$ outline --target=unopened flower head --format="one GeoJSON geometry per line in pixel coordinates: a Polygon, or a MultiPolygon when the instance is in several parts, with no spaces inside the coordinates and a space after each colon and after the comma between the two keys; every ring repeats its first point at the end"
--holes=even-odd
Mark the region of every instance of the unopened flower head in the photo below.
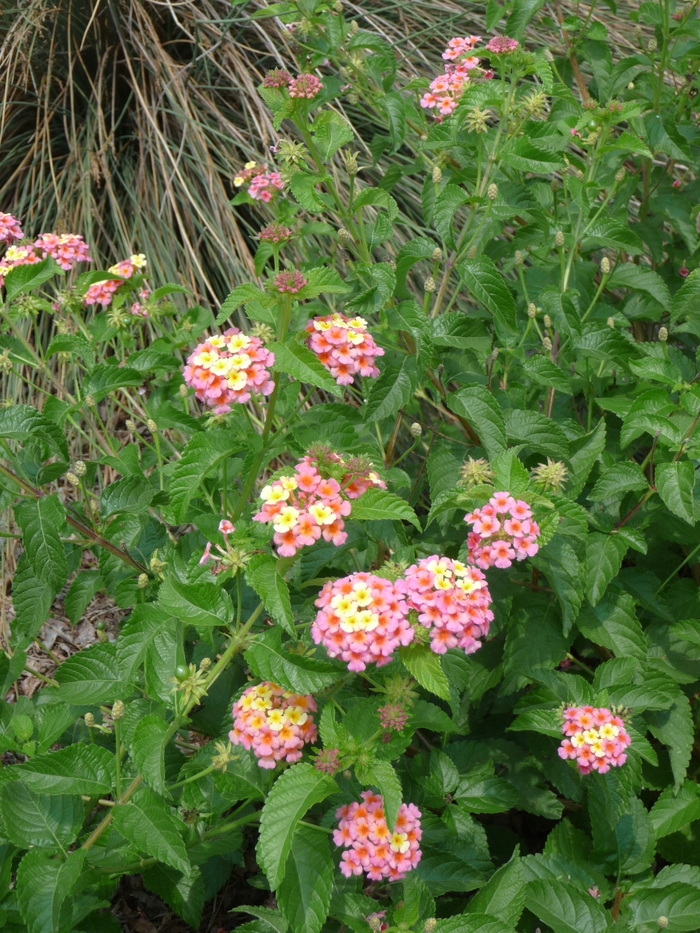
{"type": "Polygon", "coordinates": [[[182,375],[185,383],[195,389],[195,395],[202,402],[213,409],[216,414],[228,413],[234,403],[245,404],[253,394],[267,396],[274,390],[274,384],[269,371],[274,362],[274,354],[267,350],[260,339],[242,334],[237,328],[231,328],[222,335],[215,335],[196,347],[188,359],[182,375]]]}
{"type": "Polygon", "coordinates": [[[290,764],[300,760],[304,746],[317,740],[317,729],[311,714],[318,710],[312,695],[294,694],[270,682],[264,682],[246,689],[240,698],[233,706],[234,727],[228,736],[233,745],[240,745],[247,750],[252,750],[261,768],[274,769],[278,762],[285,761],[290,764]]]}
{"type": "Polygon", "coordinates": [[[494,201],[498,196],[498,187],[494,182],[488,186],[487,192],[487,196],[490,201],[494,201]]]}
{"type": "Polygon", "coordinates": [[[442,180],[442,170],[440,166],[434,165],[432,172],[432,180],[434,184],[440,184],[442,180]]]}
{"type": "Polygon", "coordinates": [[[465,125],[469,132],[479,134],[488,132],[488,120],[491,113],[487,110],[482,110],[479,106],[475,106],[467,112],[465,119],[465,125]]]}
{"type": "Polygon", "coordinates": [[[482,458],[476,459],[469,457],[462,465],[460,472],[460,485],[466,486],[467,488],[479,485],[488,485],[493,484],[494,474],[488,461],[482,458]]]}
{"type": "Polygon", "coordinates": [[[273,223],[263,228],[258,235],[258,239],[264,242],[269,242],[276,245],[288,241],[292,236],[290,228],[278,223],[273,223]]]}
{"type": "Polygon", "coordinates": [[[331,451],[323,451],[323,458],[308,454],[297,463],[292,474],[281,476],[262,489],[260,496],[262,504],[260,511],[252,517],[254,521],[272,524],[275,532],[273,539],[280,557],[293,557],[300,548],[314,545],[321,537],[327,542],[340,547],[347,539],[343,521],[351,514],[351,501],[360,497],[370,488],[385,488],[385,484],[374,471],[369,461],[346,460],[331,451]]]}
{"type": "Polygon", "coordinates": [[[325,749],[317,751],[314,763],[314,768],[320,772],[329,774],[332,776],[339,772],[341,765],[340,753],[338,749],[325,749]]]}
{"type": "Polygon", "coordinates": [[[668,330],[665,326],[661,326],[658,333],[659,341],[663,343],[667,342],[669,334],[668,330]]]}
{"type": "Polygon", "coordinates": [[[531,475],[534,483],[546,491],[550,491],[556,494],[562,491],[568,478],[568,471],[565,465],[561,462],[547,458],[546,464],[540,464],[532,470],[531,475]]]}
{"type": "Polygon", "coordinates": [[[389,664],[397,647],[409,645],[415,635],[407,619],[408,608],[405,601],[405,584],[400,579],[394,583],[363,571],[340,579],[326,583],[315,603],[319,610],[311,628],[311,634],[315,644],[323,644],[331,658],[339,657],[348,665],[348,669],[355,672],[365,670],[368,664],[374,663],[379,667],[389,664]]]}
{"type": "Polygon", "coordinates": [[[443,654],[449,649],[458,648],[471,655],[481,647],[481,641],[488,633],[493,614],[489,607],[492,601],[484,575],[478,568],[444,557],[432,556],[420,560],[406,571],[405,577],[407,605],[418,613],[418,621],[430,634],[430,647],[434,653],[443,654]]]}
{"type": "Polygon", "coordinates": [[[610,261],[608,257],[604,257],[601,259],[600,268],[602,275],[608,275],[611,270],[611,265],[610,261]]]}
{"type": "Polygon", "coordinates": [[[357,175],[359,169],[358,162],[358,158],[359,152],[355,151],[343,150],[342,152],[345,168],[348,175],[353,176],[357,175]]]}
{"type": "Polygon", "coordinates": [[[375,378],[380,374],[375,362],[376,358],[384,355],[384,349],[378,346],[367,330],[367,321],[360,317],[349,318],[339,313],[335,313],[322,317],[317,317],[308,322],[305,329],[309,334],[307,345],[322,364],[331,374],[339,385],[350,385],[356,375],[375,378]]]}
{"type": "Polygon", "coordinates": [[[405,707],[399,704],[388,704],[378,709],[378,714],[381,727],[389,732],[393,731],[402,732],[408,722],[409,714],[405,707]]]}
{"type": "Polygon", "coordinates": [[[263,86],[267,88],[280,88],[287,87],[292,79],[290,73],[283,69],[274,69],[266,73],[263,83],[263,86]]]}
{"type": "Polygon", "coordinates": [[[416,439],[420,438],[422,435],[422,426],[417,422],[413,422],[410,427],[410,432],[412,436],[416,439]]]}
{"type": "Polygon", "coordinates": [[[469,560],[485,570],[493,566],[503,569],[509,568],[514,561],[521,561],[536,554],[539,548],[537,542],[540,533],[539,527],[532,517],[532,511],[526,502],[514,499],[508,492],[496,492],[487,504],[466,515],[464,521],[474,526],[468,536],[469,560]]]}
{"type": "Polygon", "coordinates": [[[565,239],[563,231],[557,231],[555,234],[555,244],[557,248],[562,248],[565,243],[565,239]]]}
{"type": "Polygon", "coordinates": [[[307,280],[302,273],[297,270],[285,270],[277,274],[272,281],[272,288],[279,293],[296,294],[307,284],[307,280]]]}
{"type": "Polygon", "coordinates": [[[123,718],[125,713],[125,706],[122,700],[116,700],[113,705],[112,710],[112,720],[117,721],[123,718]]]}
{"type": "Polygon", "coordinates": [[[504,55],[511,54],[519,48],[519,42],[514,39],[503,36],[492,38],[485,46],[486,51],[495,54],[504,55]]]}
{"type": "Polygon", "coordinates": [[[392,833],[387,824],[383,798],[367,790],[361,793],[362,803],[354,802],[348,806],[341,807],[335,812],[340,824],[333,834],[333,840],[336,845],[344,848],[340,864],[340,872],[347,877],[365,874],[368,879],[374,881],[398,881],[403,879],[408,872],[417,867],[422,855],[419,845],[422,834],[420,824],[421,812],[412,804],[401,803],[392,833]]]}
{"type": "Polygon", "coordinates": [[[300,74],[299,76],[290,80],[289,85],[289,97],[312,100],[320,93],[323,88],[321,81],[315,75],[309,74],[300,74]]]}
{"type": "Polygon", "coordinates": [[[435,292],[436,288],[436,283],[434,278],[431,276],[425,280],[424,285],[424,291],[427,293],[431,293],[435,292]]]}
{"type": "Polygon", "coordinates": [[[74,464],[73,470],[76,475],[80,477],[85,475],[87,470],[86,464],[81,460],[76,460],[74,464]]]}
{"type": "Polygon", "coordinates": [[[622,719],[606,708],[597,708],[590,706],[566,708],[563,712],[562,732],[565,736],[558,750],[559,756],[563,759],[575,760],[580,773],[585,775],[595,770],[602,774],[607,772],[610,768],[622,766],[627,758],[626,750],[632,742],[622,719]]]}
{"type": "Polygon", "coordinates": [[[287,166],[303,166],[306,162],[308,151],[304,144],[285,139],[281,139],[277,144],[277,157],[281,162],[287,166]]]}

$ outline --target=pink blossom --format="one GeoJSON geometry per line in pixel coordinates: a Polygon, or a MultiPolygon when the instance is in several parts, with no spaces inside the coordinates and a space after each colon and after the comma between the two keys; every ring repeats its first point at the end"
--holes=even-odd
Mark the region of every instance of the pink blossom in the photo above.
{"type": "Polygon", "coordinates": [[[430,633],[432,650],[438,654],[444,654],[448,649],[460,648],[467,654],[475,653],[481,646],[481,640],[487,635],[494,616],[489,607],[492,601],[484,575],[479,569],[445,557],[431,556],[419,561],[408,569],[404,576],[407,605],[418,613],[418,620],[430,633]]]}
{"type": "Polygon", "coordinates": [[[0,212],[0,243],[8,243],[14,240],[22,239],[23,233],[20,222],[12,214],[0,212]]]}
{"type": "Polygon", "coordinates": [[[509,568],[514,560],[521,561],[536,554],[539,548],[537,541],[540,533],[539,527],[532,517],[531,509],[525,501],[515,499],[507,492],[496,492],[486,505],[465,516],[465,521],[474,526],[468,537],[469,560],[485,570],[492,566],[504,569],[509,568]]]}
{"type": "Polygon", "coordinates": [[[25,265],[31,265],[40,262],[40,258],[35,251],[33,245],[20,246],[16,245],[12,245],[7,248],[5,255],[0,260],[0,289],[4,284],[4,277],[13,269],[25,265]]]}
{"type": "Polygon", "coordinates": [[[234,403],[243,404],[250,400],[252,394],[268,395],[274,390],[274,383],[270,376],[269,368],[274,364],[274,354],[265,349],[261,338],[245,336],[236,328],[230,328],[222,335],[215,335],[196,347],[189,357],[183,372],[185,383],[195,389],[195,394],[198,399],[213,409],[216,414],[228,413],[234,403]]]}
{"type": "Polygon", "coordinates": [[[354,802],[337,810],[338,827],[333,834],[334,844],[344,848],[339,868],[342,874],[347,877],[364,874],[370,880],[379,881],[383,880],[396,881],[402,880],[407,872],[417,867],[422,855],[419,845],[422,834],[420,824],[421,812],[412,804],[401,803],[392,833],[387,824],[382,796],[364,790],[361,794],[363,803],[354,802]]]}
{"type": "Polygon", "coordinates": [[[486,50],[494,54],[509,54],[515,51],[519,47],[519,43],[517,40],[506,37],[493,37],[485,46],[486,50]]]}
{"type": "Polygon", "coordinates": [[[308,283],[303,274],[297,270],[292,271],[283,271],[277,274],[273,280],[273,288],[280,293],[296,294],[308,283]]]}
{"type": "Polygon", "coordinates": [[[308,322],[306,329],[310,336],[307,340],[307,345],[336,380],[339,385],[350,385],[358,373],[363,376],[375,378],[380,374],[374,359],[384,355],[384,350],[377,345],[367,330],[367,323],[361,316],[350,319],[339,313],[335,313],[327,316],[315,318],[308,322]]]}
{"type": "Polygon", "coordinates": [[[313,99],[319,94],[323,87],[321,81],[315,76],[311,74],[301,74],[297,77],[289,80],[289,93],[291,98],[313,99]]]}
{"type": "Polygon", "coordinates": [[[263,228],[258,235],[258,240],[269,242],[276,244],[289,240],[291,236],[291,230],[287,227],[278,223],[274,223],[263,228]]]}
{"type": "Polygon", "coordinates": [[[72,234],[41,234],[34,243],[34,247],[42,253],[43,259],[50,255],[64,271],[68,271],[76,264],[80,262],[91,262],[88,245],[84,241],[82,235],[72,234]]]}
{"type": "Polygon", "coordinates": [[[363,671],[370,662],[380,667],[391,662],[394,651],[401,645],[406,646],[414,639],[414,633],[407,619],[408,607],[405,600],[406,586],[401,579],[394,583],[366,572],[358,572],[337,580],[326,583],[314,604],[320,609],[310,629],[313,641],[324,646],[331,657],[340,657],[351,671],[363,671]]]}
{"type": "Polygon", "coordinates": [[[606,708],[584,707],[569,707],[563,711],[562,732],[565,736],[558,750],[559,756],[563,759],[575,760],[580,773],[584,775],[594,771],[604,774],[612,767],[621,767],[627,760],[626,750],[632,742],[622,719],[606,708]]]}
{"type": "Polygon", "coordinates": [[[318,711],[313,696],[291,693],[270,682],[264,682],[246,689],[238,701],[233,706],[234,729],[228,734],[231,742],[253,752],[258,759],[259,768],[274,769],[278,762],[285,761],[290,764],[301,760],[304,745],[317,741],[317,729],[311,713],[318,711]]]}
{"type": "Polygon", "coordinates": [[[218,528],[219,532],[226,536],[226,535],[234,533],[235,528],[231,521],[227,519],[222,519],[219,524],[218,528]]]}
{"type": "Polygon", "coordinates": [[[254,200],[261,200],[266,203],[270,203],[275,191],[284,189],[284,185],[281,175],[276,172],[263,172],[254,176],[251,181],[248,191],[250,197],[254,200]]]}
{"type": "Polygon", "coordinates": [[[286,70],[280,69],[273,69],[266,74],[262,85],[267,88],[278,88],[287,87],[291,79],[291,75],[286,70]]]}

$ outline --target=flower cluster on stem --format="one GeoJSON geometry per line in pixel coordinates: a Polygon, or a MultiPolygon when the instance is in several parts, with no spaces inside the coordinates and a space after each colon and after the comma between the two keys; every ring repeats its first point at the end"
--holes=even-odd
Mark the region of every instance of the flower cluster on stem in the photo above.
{"type": "Polygon", "coordinates": [[[539,527],[532,517],[532,511],[526,502],[514,499],[508,492],[496,492],[486,505],[467,514],[464,521],[474,526],[468,537],[469,560],[484,569],[494,566],[503,569],[509,568],[514,561],[521,561],[536,554],[538,550],[537,540],[540,533],[539,527]]]}
{"type": "Polygon", "coordinates": [[[594,771],[604,774],[612,767],[621,767],[627,760],[626,750],[632,742],[621,718],[613,714],[609,709],[584,706],[567,708],[563,712],[562,732],[565,736],[558,750],[559,756],[563,759],[575,760],[579,772],[584,775],[594,771]]]}
{"type": "Polygon", "coordinates": [[[196,347],[189,357],[183,372],[185,383],[195,389],[195,394],[198,399],[213,409],[216,414],[230,412],[232,404],[249,402],[252,394],[268,395],[274,390],[274,383],[270,376],[269,368],[274,364],[274,354],[265,348],[260,338],[247,336],[235,328],[230,328],[221,335],[212,336],[196,347]]]}
{"type": "Polygon", "coordinates": [[[261,768],[274,769],[278,761],[285,761],[290,764],[300,760],[304,746],[317,740],[317,729],[311,714],[318,709],[312,696],[291,693],[270,682],[264,682],[246,689],[240,698],[233,706],[234,729],[228,734],[231,742],[253,752],[261,768]]]}
{"type": "Polygon", "coordinates": [[[422,835],[420,822],[421,812],[412,804],[401,804],[392,833],[386,821],[383,797],[364,790],[361,795],[362,803],[354,802],[337,810],[338,827],[333,834],[334,844],[344,848],[339,868],[346,877],[364,874],[370,880],[382,880],[401,881],[409,871],[417,867],[422,855],[419,845],[422,835]]]}
{"type": "Polygon", "coordinates": [[[306,330],[309,334],[307,345],[323,365],[331,374],[339,385],[350,385],[357,374],[367,377],[376,378],[380,373],[375,364],[376,358],[384,355],[384,350],[376,344],[373,338],[367,331],[367,323],[362,317],[348,318],[338,312],[324,317],[316,317],[307,323],[306,330]]]}

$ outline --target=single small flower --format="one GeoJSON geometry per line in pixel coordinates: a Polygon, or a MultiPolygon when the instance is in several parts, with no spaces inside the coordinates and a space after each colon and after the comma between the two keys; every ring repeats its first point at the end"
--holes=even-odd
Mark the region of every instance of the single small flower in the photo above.
{"type": "Polygon", "coordinates": [[[690,271],[687,267],[683,266],[679,269],[679,275],[683,278],[687,278],[690,273],[690,271]]]}
{"type": "Polygon", "coordinates": [[[218,529],[224,536],[234,533],[235,528],[231,521],[227,519],[222,519],[219,524],[218,529]]]}
{"type": "Polygon", "coordinates": [[[217,754],[212,756],[211,763],[214,768],[222,772],[226,771],[230,761],[237,757],[232,754],[233,748],[231,742],[225,743],[217,740],[214,744],[217,754]]]}

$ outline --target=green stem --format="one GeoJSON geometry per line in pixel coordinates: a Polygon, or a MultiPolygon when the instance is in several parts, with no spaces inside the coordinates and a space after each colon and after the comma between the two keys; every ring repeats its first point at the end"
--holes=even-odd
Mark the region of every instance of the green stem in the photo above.
{"type": "MultiPolygon", "coordinates": [[[[82,846],[83,849],[88,850],[94,845],[111,823],[113,818],[114,808],[112,808],[106,815],[82,846]]],[[[118,799],[117,804],[120,805],[126,804],[139,787],[143,780],[143,775],[137,775],[122,796],[118,799]]]]}
{"type": "Polygon", "coordinates": [[[114,719],[114,728],[116,752],[115,755],[115,788],[117,798],[121,797],[121,719],[114,719]]]}
{"type": "Polygon", "coordinates": [[[201,778],[216,770],[214,766],[212,764],[203,770],[183,780],[168,786],[168,790],[172,791],[177,788],[184,786],[201,778]]]}
{"type": "Polygon", "coordinates": [[[218,826],[213,827],[203,833],[203,839],[209,839],[222,834],[226,833],[239,827],[260,820],[260,811],[256,811],[240,818],[232,822],[218,826]]]}

